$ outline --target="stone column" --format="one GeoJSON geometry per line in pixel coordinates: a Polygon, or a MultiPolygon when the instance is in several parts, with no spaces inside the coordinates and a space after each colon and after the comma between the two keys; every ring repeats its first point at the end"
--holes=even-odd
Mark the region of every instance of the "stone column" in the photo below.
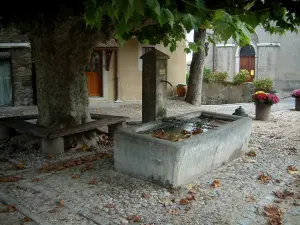
{"type": "Polygon", "coordinates": [[[142,82],[142,122],[144,123],[154,121],[158,119],[166,116],[166,108],[165,103],[167,99],[167,59],[169,59],[169,56],[156,49],[151,50],[139,58],[143,59],[142,82]]]}

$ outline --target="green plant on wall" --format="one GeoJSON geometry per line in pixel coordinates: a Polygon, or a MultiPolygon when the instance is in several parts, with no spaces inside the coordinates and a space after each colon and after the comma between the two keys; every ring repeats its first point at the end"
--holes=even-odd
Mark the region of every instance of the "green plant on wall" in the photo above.
{"type": "Polygon", "coordinates": [[[222,72],[216,71],[212,73],[210,69],[205,69],[204,72],[203,77],[203,81],[207,83],[216,82],[222,82],[226,81],[228,77],[228,73],[226,72],[222,72]]]}
{"type": "Polygon", "coordinates": [[[233,77],[233,83],[237,85],[238,84],[245,83],[248,79],[250,75],[248,70],[243,69],[233,77]]]}
{"type": "Polygon", "coordinates": [[[270,78],[262,78],[264,79],[259,79],[254,81],[253,84],[256,89],[267,91],[272,91],[273,89],[273,80],[270,78]]]}
{"type": "Polygon", "coordinates": [[[208,83],[212,81],[212,77],[211,74],[212,76],[212,71],[210,69],[206,68],[204,68],[203,77],[203,81],[208,83]]]}
{"type": "Polygon", "coordinates": [[[215,82],[222,82],[226,81],[228,77],[228,73],[226,72],[221,72],[215,71],[212,75],[212,80],[215,82]]]}

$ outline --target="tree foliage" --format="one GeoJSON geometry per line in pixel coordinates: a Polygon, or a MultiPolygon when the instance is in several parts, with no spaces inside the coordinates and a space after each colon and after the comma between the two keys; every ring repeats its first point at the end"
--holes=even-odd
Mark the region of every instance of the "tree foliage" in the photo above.
{"type": "MultiPolygon", "coordinates": [[[[142,42],[146,41],[151,44],[156,44],[163,42],[165,46],[169,45],[171,50],[175,50],[177,42],[185,38],[185,33],[198,28],[212,29],[217,40],[226,42],[231,36],[239,45],[244,45],[249,44],[251,34],[258,25],[262,26],[271,33],[283,33],[287,30],[296,31],[300,22],[297,7],[299,8],[299,1],[288,0],[276,1],[266,0],[267,1],[254,0],[150,0],[124,0],[120,1],[116,0],[107,1],[93,0],[86,0],[85,4],[87,8],[85,16],[88,27],[89,26],[100,28],[105,25],[101,18],[108,16],[115,28],[115,36],[121,43],[135,35],[142,42]]],[[[186,49],[187,52],[196,51],[204,44],[191,42],[186,49]]],[[[210,37],[208,37],[209,41],[215,41],[210,37]]]]}
{"type": "MultiPolygon", "coordinates": [[[[92,29],[96,28],[103,32],[104,31],[112,35],[121,43],[127,40],[133,36],[137,37],[139,41],[154,44],[162,42],[165,46],[169,46],[172,51],[176,49],[178,41],[185,39],[185,34],[191,30],[200,28],[212,29],[218,41],[226,41],[231,37],[240,45],[248,44],[250,40],[250,35],[258,25],[262,25],[266,30],[272,33],[283,33],[287,30],[293,31],[297,31],[297,27],[300,23],[300,2],[296,0],[187,0],[81,0],[69,1],[63,0],[51,2],[49,1],[37,3],[33,6],[29,6],[27,2],[21,2],[17,4],[10,2],[0,9],[0,23],[4,25],[12,22],[26,31],[32,32],[41,23],[50,27],[54,24],[52,21],[57,18],[63,19],[72,16],[82,16],[86,21],[87,26],[92,29]]],[[[190,43],[186,51],[195,51],[201,47],[201,43],[190,43]]],[[[214,40],[208,36],[209,42],[214,40]]]]}

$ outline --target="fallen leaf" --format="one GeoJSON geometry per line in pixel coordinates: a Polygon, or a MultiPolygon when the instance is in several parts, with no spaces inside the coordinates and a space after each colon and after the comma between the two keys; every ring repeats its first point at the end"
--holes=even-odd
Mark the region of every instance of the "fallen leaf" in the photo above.
{"type": "Polygon", "coordinates": [[[85,145],[81,147],[81,150],[84,151],[88,150],[88,147],[85,145]]]}
{"type": "Polygon", "coordinates": [[[111,203],[112,204],[108,204],[104,205],[104,207],[109,208],[115,208],[117,206],[115,204],[111,203]]]}
{"type": "Polygon", "coordinates": [[[285,191],[283,192],[275,191],[277,192],[273,191],[273,193],[277,198],[284,199],[288,197],[291,197],[295,194],[292,192],[285,191]]]}
{"type": "Polygon", "coordinates": [[[47,159],[52,159],[53,157],[53,155],[49,154],[47,155],[47,159]]]}
{"type": "Polygon", "coordinates": [[[131,215],[125,218],[127,219],[127,220],[131,222],[141,222],[141,220],[140,216],[135,215],[131,215]]]}
{"type": "Polygon", "coordinates": [[[196,200],[194,195],[188,195],[186,199],[190,201],[195,200],[196,200]]]}
{"type": "Polygon", "coordinates": [[[169,209],[167,212],[167,214],[174,215],[180,215],[181,213],[182,212],[178,209],[169,209]]]}
{"type": "Polygon", "coordinates": [[[245,154],[248,156],[252,157],[256,157],[257,155],[258,154],[254,151],[252,150],[247,153],[245,154]]]}
{"type": "Polygon", "coordinates": [[[172,194],[176,193],[175,192],[175,189],[173,188],[168,188],[167,191],[172,194]]]}
{"type": "Polygon", "coordinates": [[[290,165],[289,167],[288,165],[287,171],[288,169],[288,173],[294,175],[295,174],[299,174],[300,173],[296,167],[292,165],[290,165]]]}
{"type": "Polygon", "coordinates": [[[265,209],[264,210],[267,217],[268,217],[268,221],[270,225],[280,225],[282,224],[283,214],[283,210],[280,209],[274,206],[267,206],[263,208],[265,209]]]}
{"type": "Polygon", "coordinates": [[[71,177],[74,179],[78,179],[79,177],[79,175],[77,174],[75,174],[71,177]]]}
{"type": "Polygon", "coordinates": [[[150,197],[149,194],[145,193],[144,193],[140,196],[143,198],[148,199],[150,197]]]}
{"type": "Polygon", "coordinates": [[[203,132],[203,130],[199,128],[197,128],[193,130],[192,133],[194,135],[199,134],[203,132]]]}
{"type": "Polygon", "coordinates": [[[188,193],[192,195],[198,194],[196,193],[198,192],[194,189],[190,189],[188,193]]]}
{"type": "Polygon", "coordinates": [[[31,219],[27,217],[24,217],[24,223],[29,222],[31,222],[31,219]]]}
{"type": "Polygon", "coordinates": [[[37,182],[42,181],[38,178],[34,178],[33,180],[32,178],[32,182],[37,182]]]}
{"type": "Polygon", "coordinates": [[[65,202],[64,199],[62,199],[60,200],[58,205],[60,206],[64,206],[65,202]]]}
{"type": "Polygon", "coordinates": [[[19,164],[15,164],[14,167],[16,169],[24,169],[25,168],[24,164],[20,163],[19,164]]]}
{"type": "Polygon", "coordinates": [[[266,174],[262,173],[264,174],[259,175],[258,179],[262,182],[260,183],[269,183],[269,182],[271,179],[271,177],[266,174]]]}
{"type": "Polygon", "coordinates": [[[0,177],[0,182],[17,182],[22,179],[22,177],[17,175],[18,176],[8,176],[0,177]]]}
{"type": "Polygon", "coordinates": [[[247,202],[254,202],[255,200],[256,199],[252,196],[247,196],[246,198],[247,202]]]}
{"type": "Polygon", "coordinates": [[[180,205],[186,205],[190,202],[186,199],[181,199],[179,202],[180,205]]]}
{"type": "Polygon", "coordinates": [[[17,204],[11,204],[7,206],[7,210],[8,212],[12,212],[16,211],[16,207],[15,209],[16,205],[17,204]]]}
{"type": "Polygon", "coordinates": [[[96,179],[95,178],[93,179],[89,182],[89,184],[96,185],[96,179]]]}
{"type": "Polygon", "coordinates": [[[163,139],[165,138],[166,134],[167,133],[163,130],[158,130],[157,132],[156,130],[152,136],[156,138],[163,139]]]}
{"type": "Polygon", "coordinates": [[[219,180],[214,180],[211,184],[212,187],[217,188],[221,186],[221,184],[219,180]]]}

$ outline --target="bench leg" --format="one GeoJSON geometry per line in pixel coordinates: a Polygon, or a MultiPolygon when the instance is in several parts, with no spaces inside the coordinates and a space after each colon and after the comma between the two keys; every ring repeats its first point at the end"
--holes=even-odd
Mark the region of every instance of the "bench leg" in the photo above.
{"type": "Polygon", "coordinates": [[[125,127],[126,125],[126,123],[124,122],[120,123],[119,123],[108,125],[108,132],[110,137],[114,137],[115,132],[120,128],[125,127]]]}
{"type": "Polygon", "coordinates": [[[48,139],[44,138],[42,140],[42,152],[48,154],[53,154],[55,155],[64,153],[64,141],[63,137],[59,137],[59,138],[52,139],[48,139]]]}
{"type": "Polygon", "coordinates": [[[0,124],[0,140],[8,139],[11,138],[14,134],[15,133],[14,129],[8,127],[2,124],[0,124]]]}

